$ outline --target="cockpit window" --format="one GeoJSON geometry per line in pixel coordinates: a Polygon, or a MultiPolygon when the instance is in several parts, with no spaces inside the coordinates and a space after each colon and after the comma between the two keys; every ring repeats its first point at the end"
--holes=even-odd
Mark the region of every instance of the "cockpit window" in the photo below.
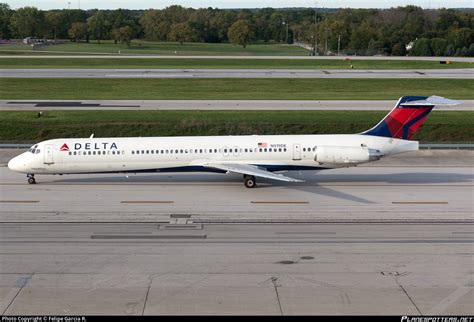
{"type": "Polygon", "coordinates": [[[37,146],[38,148],[38,144],[37,144],[33,146],[27,151],[32,153],[34,153],[32,154],[39,153],[39,149],[37,153],[36,151],[37,146]]]}

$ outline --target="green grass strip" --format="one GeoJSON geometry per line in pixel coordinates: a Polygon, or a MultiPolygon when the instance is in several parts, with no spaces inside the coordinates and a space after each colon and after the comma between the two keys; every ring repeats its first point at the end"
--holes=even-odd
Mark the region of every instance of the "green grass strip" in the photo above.
{"type": "MultiPolygon", "coordinates": [[[[46,111],[43,118],[38,119],[35,111],[25,112],[0,112],[0,142],[33,142],[55,138],[89,137],[93,133],[98,137],[163,136],[229,135],[274,134],[322,134],[357,133],[369,129],[381,120],[388,113],[383,111],[46,111]]],[[[412,139],[424,142],[474,142],[474,112],[455,112],[433,111],[412,139]]]]}
{"type": "Polygon", "coordinates": [[[474,99],[474,80],[470,79],[234,79],[230,78],[222,79],[75,79],[71,78],[57,79],[27,78],[0,78],[0,99],[107,99],[111,100],[132,99],[244,99],[263,100],[350,100],[377,100],[388,99],[393,100],[405,95],[437,95],[455,99],[474,99]]]}
{"type": "Polygon", "coordinates": [[[275,69],[350,69],[351,64],[354,69],[440,69],[463,68],[474,68],[474,64],[462,62],[454,62],[450,64],[440,64],[439,61],[415,61],[410,60],[406,61],[392,60],[354,60],[346,61],[341,58],[328,60],[276,59],[181,59],[167,58],[165,59],[139,58],[34,58],[0,58],[0,68],[72,68],[76,69],[87,68],[108,68],[112,69],[137,68],[154,68],[167,69],[190,68],[194,69],[198,68],[217,69],[239,69],[243,68],[260,69],[268,68],[275,69]]]}

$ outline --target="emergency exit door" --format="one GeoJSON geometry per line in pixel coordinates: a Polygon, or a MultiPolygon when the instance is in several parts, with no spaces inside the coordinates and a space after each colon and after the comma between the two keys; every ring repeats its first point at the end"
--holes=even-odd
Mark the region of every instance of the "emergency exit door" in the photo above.
{"type": "Polygon", "coordinates": [[[301,148],[300,144],[293,144],[293,160],[301,160],[301,148]]]}

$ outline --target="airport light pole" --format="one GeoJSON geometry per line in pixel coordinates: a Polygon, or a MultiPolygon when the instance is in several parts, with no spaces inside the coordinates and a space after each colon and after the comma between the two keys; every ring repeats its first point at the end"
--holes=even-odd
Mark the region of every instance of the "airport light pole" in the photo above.
{"type": "Polygon", "coordinates": [[[285,42],[288,43],[288,32],[289,24],[287,22],[283,21],[282,24],[282,25],[286,25],[286,33],[285,42]]]}
{"type": "Polygon", "coordinates": [[[283,26],[286,25],[286,33],[285,42],[288,43],[288,25],[290,24],[285,21],[283,21],[282,24],[283,26]]]}

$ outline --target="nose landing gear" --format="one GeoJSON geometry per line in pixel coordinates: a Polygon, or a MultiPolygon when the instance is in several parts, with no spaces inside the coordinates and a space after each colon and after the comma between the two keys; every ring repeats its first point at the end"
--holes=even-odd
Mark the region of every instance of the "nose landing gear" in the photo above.
{"type": "Polygon", "coordinates": [[[34,179],[34,174],[27,174],[28,182],[30,184],[36,184],[35,177],[34,179]]]}
{"type": "Polygon", "coordinates": [[[244,183],[247,188],[254,188],[256,185],[256,181],[254,176],[246,175],[244,175],[244,183]]]}

